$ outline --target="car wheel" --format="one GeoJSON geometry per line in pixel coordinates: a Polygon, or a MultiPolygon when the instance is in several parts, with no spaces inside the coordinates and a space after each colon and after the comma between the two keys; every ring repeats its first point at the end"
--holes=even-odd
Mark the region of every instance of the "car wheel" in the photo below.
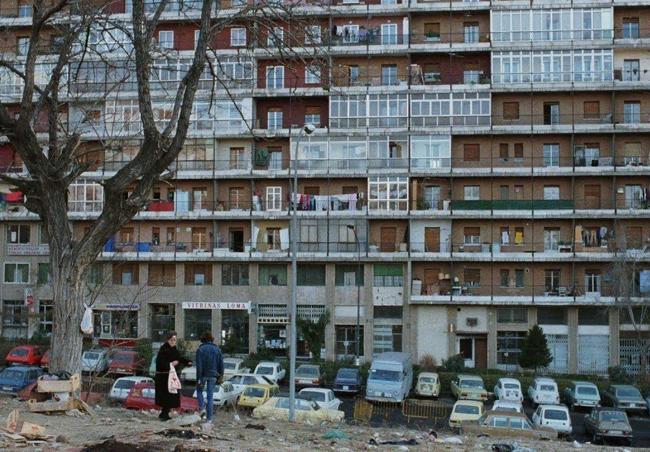
{"type": "Polygon", "coordinates": [[[597,437],[596,433],[593,433],[592,436],[592,444],[598,444],[599,440],[598,435],[597,437]]]}

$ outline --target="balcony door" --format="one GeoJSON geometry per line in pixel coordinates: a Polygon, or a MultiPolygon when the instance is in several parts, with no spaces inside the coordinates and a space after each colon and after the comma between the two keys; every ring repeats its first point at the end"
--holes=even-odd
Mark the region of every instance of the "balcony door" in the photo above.
{"type": "Polygon", "coordinates": [[[381,227],[380,232],[380,252],[394,252],[396,247],[396,227],[381,227]]]}
{"type": "Polygon", "coordinates": [[[439,209],[439,204],[441,197],[441,186],[436,186],[430,185],[424,187],[424,201],[426,209],[437,210],[439,209]]]}
{"type": "Polygon", "coordinates": [[[597,184],[588,184],[584,186],[584,190],[585,208],[590,209],[601,209],[601,186],[597,184]]]}
{"type": "Polygon", "coordinates": [[[440,290],[439,287],[439,280],[438,276],[440,272],[440,268],[434,268],[428,267],[424,269],[423,292],[424,295],[438,295],[440,290]]]}
{"type": "Polygon", "coordinates": [[[440,227],[425,227],[425,252],[440,252],[440,227]]]}

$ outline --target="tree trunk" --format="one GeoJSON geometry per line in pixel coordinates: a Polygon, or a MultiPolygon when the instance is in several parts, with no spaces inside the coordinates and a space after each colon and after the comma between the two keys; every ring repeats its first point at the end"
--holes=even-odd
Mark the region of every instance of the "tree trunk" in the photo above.
{"type": "Polygon", "coordinates": [[[83,336],[80,326],[84,310],[85,286],[83,279],[85,272],[76,262],[71,254],[65,253],[55,264],[54,252],[52,258],[53,312],[53,331],[51,340],[52,348],[50,371],[55,372],[66,371],[72,373],[80,373],[83,336]]]}

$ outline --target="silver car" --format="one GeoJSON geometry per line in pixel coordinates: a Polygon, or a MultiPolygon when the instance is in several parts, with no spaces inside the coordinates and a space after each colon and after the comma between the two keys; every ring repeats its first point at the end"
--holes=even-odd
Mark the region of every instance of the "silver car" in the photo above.
{"type": "Polygon", "coordinates": [[[631,385],[611,385],[602,393],[603,400],[605,405],[624,410],[628,412],[645,412],[647,408],[646,402],[637,388],[631,385]]]}

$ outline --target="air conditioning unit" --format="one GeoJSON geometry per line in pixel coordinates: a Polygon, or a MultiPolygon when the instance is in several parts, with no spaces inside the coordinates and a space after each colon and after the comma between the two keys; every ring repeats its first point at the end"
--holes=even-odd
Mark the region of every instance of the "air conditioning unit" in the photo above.
{"type": "Polygon", "coordinates": [[[478,318],[466,318],[466,325],[470,327],[474,327],[478,325],[478,318]]]}

